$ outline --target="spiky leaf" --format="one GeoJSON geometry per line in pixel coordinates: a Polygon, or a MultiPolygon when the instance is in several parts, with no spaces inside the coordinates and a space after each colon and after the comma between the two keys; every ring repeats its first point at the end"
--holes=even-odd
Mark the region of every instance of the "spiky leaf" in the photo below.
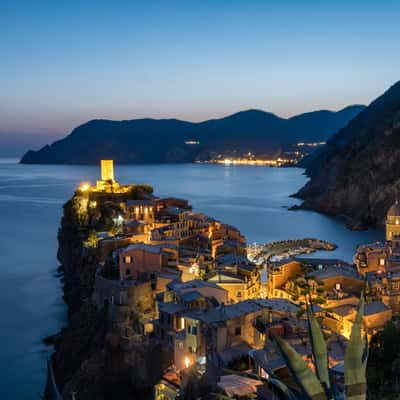
{"type": "Polygon", "coordinates": [[[306,362],[303,359],[286,341],[275,335],[274,337],[290,371],[297,383],[308,398],[312,400],[327,400],[327,397],[321,384],[316,376],[308,366],[306,362]]]}
{"type": "Polygon", "coordinates": [[[272,378],[270,378],[268,382],[272,385],[271,386],[278,388],[283,395],[284,395],[287,400],[298,400],[298,398],[283,382],[278,379],[272,378]]]}
{"type": "Polygon", "coordinates": [[[362,335],[362,325],[364,313],[364,297],[361,296],[355,320],[352,329],[349,343],[345,353],[345,367],[344,372],[345,378],[346,400],[365,400],[366,396],[366,358],[365,353],[366,339],[362,335]]]}
{"type": "Polygon", "coordinates": [[[327,393],[329,398],[331,398],[330,394],[330,384],[328,366],[328,355],[326,343],[322,332],[319,324],[312,310],[310,304],[307,308],[309,329],[309,333],[311,338],[311,342],[314,361],[315,366],[317,375],[320,381],[325,389],[327,393]]]}

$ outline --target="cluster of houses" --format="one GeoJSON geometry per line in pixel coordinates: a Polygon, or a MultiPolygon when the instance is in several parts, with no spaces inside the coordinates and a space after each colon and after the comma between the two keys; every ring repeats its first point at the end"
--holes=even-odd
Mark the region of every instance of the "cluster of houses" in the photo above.
{"type": "Polygon", "coordinates": [[[357,248],[354,260],[358,270],[366,278],[368,285],[368,293],[371,298],[382,302],[396,313],[400,312],[400,205],[397,200],[387,213],[386,226],[386,241],[363,245],[357,248]]]}
{"type": "MultiPolygon", "coordinates": [[[[190,372],[196,371],[199,377],[208,374],[223,394],[230,396],[248,396],[256,394],[260,398],[271,399],[272,395],[259,380],[222,371],[246,371],[261,379],[278,376],[285,381],[291,380],[285,363],[273,339],[273,335],[283,336],[312,365],[312,358],[304,305],[310,299],[313,303],[313,308],[327,337],[331,372],[339,381],[343,379],[343,358],[361,292],[365,291],[368,301],[365,308],[364,327],[369,337],[382,328],[399,306],[400,285],[395,285],[397,276],[400,284],[400,237],[400,207],[396,204],[388,213],[388,242],[383,245],[376,244],[357,248],[354,266],[341,260],[294,257],[258,266],[248,260],[245,237],[236,228],[194,211],[186,200],[173,198],[159,198],[149,194],[140,199],[120,199],[120,233],[113,236],[101,235],[97,247],[101,260],[96,274],[93,301],[99,309],[107,307],[111,320],[123,329],[128,342],[132,327],[127,315],[134,309],[139,315],[141,333],[159,342],[169,357],[170,362],[161,381],[155,387],[155,400],[174,400],[182,394],[190,372]]],[[[102,161],[102,178],[92,190],[94,198],[99,199],[99,195],[111,198],[126,193],[126,189],[114,181],[112,161],[102,161]]]]}

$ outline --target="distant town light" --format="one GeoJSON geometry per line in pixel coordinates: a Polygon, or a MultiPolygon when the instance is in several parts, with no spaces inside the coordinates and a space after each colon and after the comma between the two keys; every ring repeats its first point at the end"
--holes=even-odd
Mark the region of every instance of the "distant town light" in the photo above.
{"type": "Polygon", "coordinates": [[[225,165],[229,165],[233,162],[229,159],[224,159],[224,163],[225,165]]]}
{"type": "Polygon", "coordinates": [[[189,140],[185,141],[185,144],[188,145],[196,145],[200,144],[200,141],[196,140],[189,140]]]}

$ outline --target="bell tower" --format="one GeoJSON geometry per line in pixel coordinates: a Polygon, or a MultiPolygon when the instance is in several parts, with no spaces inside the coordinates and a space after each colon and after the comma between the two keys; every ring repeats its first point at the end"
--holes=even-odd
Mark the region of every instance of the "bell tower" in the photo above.
{"type": "Polygon", "coordinates": [[[398,201],[396,199],[396,201],[390,208],[387,214],[386,223],[386,240],[388,241],[392,241],[396,239],[400,239],[400,205],[398,201]]]}

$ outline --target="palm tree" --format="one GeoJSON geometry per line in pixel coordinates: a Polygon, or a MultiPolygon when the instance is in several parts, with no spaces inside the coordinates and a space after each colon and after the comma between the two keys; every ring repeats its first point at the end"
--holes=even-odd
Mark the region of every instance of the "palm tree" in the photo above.
{"type": "MultiPolygon", "coordinates": [[[[308,400],[334,400],[343,399],[343,395],[339,395],[338,387],[331,383],[328,366],[328,356],[327,347],[320,327],[310,305],[307,306],[309,332],[311,341],[314,365],[316,373],[314,373],[300,355],[284,340],[277,335],[274,338],[284,358],[290,372],[300,389],[301,393],[295,392],[277,379],[271,379],[270,383],[278,388],[285,398],[289,400],[307,399],[308,400]]],[[[362,321],[364,313],[364,297],[362,296],[359,303],[356,317],[352,329],[349,343],[346,349],[344,363],[345,387],[345,400],[365,400],[367,391],[366,378],[366,368],[368,352],[368,343],[365,335],[362,335],[362,321]]]]}

